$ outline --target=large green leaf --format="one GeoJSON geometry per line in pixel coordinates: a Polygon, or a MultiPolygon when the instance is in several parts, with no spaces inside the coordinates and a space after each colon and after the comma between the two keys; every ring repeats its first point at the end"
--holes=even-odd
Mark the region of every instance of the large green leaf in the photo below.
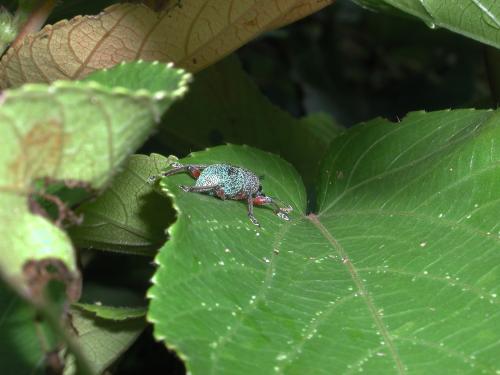
{"type": "Polygon", "coordinates": [[[33,214],[28,208],[28,203],[32,198],[34,182],[41,179],[64,180],[72,184],[81,183],[99,190],[117,170],[128,155],[145,141],[162,113],[172,102],[186,91],[186,82],[189,77],[184,71],[174,69],[164,64],[138,62],[120,65],[105,72],[96,73],[95,77],[90,76],[85,82],[56,82],[51,85],[26,85],[18,89],[3,91],[0,109],[0,126],[2,130],[2,148],[0,152],[0,234],[3,239],[1,247],[0,269],[8,281],[20,282],[27,277],[23,273],[28,261],[39,261],[46,259],[59,262],[73,275],[70,279],[77,279],[76,267],[72,246],[66,234],[41,216],[33,214]]]}
{"type": "Polygon", "coordinates": [[[436,373],[494,373],[500,369],[499,313],[500,237],[498,218],[500,202],[500,116],[498,112],[461,110],[430,113],[413,113],[400,123],[377,120],[355,127],[334,141],[323,165],[319,183],[317,213],[306,214],[304,189],[297,173],[286,163],[276,157],[251,148],[225,146],[194,154],[183,162],[229,162],[247,167],[264,176],[263,189],[295,207],[289,222],[282,221],[266,208],[255,209],[263,228],[254,227],[247,219],[244,204],[181,191],[176,185],[190,182],[188,176],[179,175],[165,178],[159,182],[173,199],[179,219],[169,230],[171,238],[156,258],[160,266],[149,294],[151,302],[148,318],[155,326],[155,336],[177,351],[193,374],[310,373],[321,374],[365,372],[377,374],[436,373]]]}
{"type": "Polygon", "coordinates": [[[442,27],[490,45],[500,48],[500,4],[494,0],[428,0],[424,1],[420,0],[352,0],[355,2],[371,9],[393,12],[397,10],[410,14],[419,18],[428,24],[431,28],[442,27]]]}
{"type": "Polygon", "coordinates": [[[317,174],[319,163],[332,139],[344,130],[335,125],[327,114],[318,114],[298,119],[274,105],[263,95],[243,70],[236,56],[231,56],[197,74],[193,84],[185,98],[174,104],[164,118],[159,136],[170,148],[177,152],[183,152],[183,150],[200,149],[226,143],[245,144],[265,150],[277,152],[297,168],[307,183],[311,182],[317,174]]]}

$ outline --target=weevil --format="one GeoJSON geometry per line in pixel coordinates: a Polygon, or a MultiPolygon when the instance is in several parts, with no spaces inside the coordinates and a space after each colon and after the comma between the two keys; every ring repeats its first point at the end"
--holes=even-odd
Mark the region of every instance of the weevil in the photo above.
{"type": "Polygon", "coordinates": [[[179,173],[189,173],[196,181],[193,186],[183,185],[178,186],[185,192],[202,193],[208,194],[219,198],[223,200],[229,199],[234,200],[247,200],[248,216],[252,223],[260,227],[260,225],[254,214],[253,206],[270,205],[277,216],[284,220],[290,220],[288,213],[292,211],[292,206],[281,207],[276,203],[277,199],[264,194],[259,176],[251,171],[244,168],[228,164],[183,164],[175,162],[170,164],[171,169],[161,173],[159,176],[152,177],[152,181],[159,177],[167,177],[179,173]]]}

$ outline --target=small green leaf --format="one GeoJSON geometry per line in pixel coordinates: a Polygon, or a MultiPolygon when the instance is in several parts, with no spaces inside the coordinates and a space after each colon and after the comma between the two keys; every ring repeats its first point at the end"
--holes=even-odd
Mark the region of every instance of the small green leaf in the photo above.
{"type": "Polygon", "coordinates": [[[47,323],[36,322],[36,310],[24,301],[6,286],[3,282],[0,286],[0,306],[2,306],[0,317],[2,337],[0,344],[0,363],[2,363],[2,372],[8,373],[33,374],[44,374],[43,361],[45,353],[55,349],[53,341],[53,337],[49,339],[44,339],[48,332],[52,337],[55,334],[48,329],[38,329],[36,328],[47,323]],[[44,348],[41,344],[45,340],[48,345],[44,348]]]}
{"type": "Polygon", "coordinates": [[[11,43],[15,38],[18,32],[18,24],[14,18],[7,10],[2,8],[0,11],[0,52],[4,52],[9,43],[11,43]]]}
{"type": "Polygon", "coordinates": [[[370,9],[393,12],[397,10],[404,12],[419,18],[425,22],[430,28],[442,27],[489,45],[500,48],[500,5],[494,0],[463,0],[459,1],[449,0],[428,0],[424,1],[418,0],[352,0],[355,2],[370,9]]]}
{"type": "Polygon", "coordinates": [[[377,120],[357,126],[335,139],[322,165],[318,193],[318,213],[306,214],[304,188],[298,176],[291,166],[276,157],[251,148],[224,146],[194,154],[182,162],[228,162],[246,167],[267,177],[263,180],[264,191],[293,205],[294,211],[289,222],[282,221],[268,209],[259,206],[254,213],[263,225],[260,229],[252,225],[246,216],[245,204],[181,191],[177,185],[189,183],[189,176],[177,175],[160,180],[178,211],[178,221],[169,229],[170,239],[157,257],[158,269],[149,292],[151,302],[148,318],[155,326],[155,336],[177,351],[192,374],[333,373],[494,373],[500,370],[500,348],[498,344],[500,277],[500,249],[498,215],[500,208],[500,112],[459,110],[431,113],[412,113],[400,123],[377,120]]]}
{"type": "Polygon", "coordinates": [[[316,177],[320,161],[332,139],[343,131],[325,114],[316,114],[299,120],[274,105],[264,96],[246,74],[235,56],[231,56],[197,74],[189,92],[183,100],[175,103],[165,116],[158,136],[172,149],[179,152],[186,149],[200,149],[226,143],[245,144],[278,153],[296,167],[308,183],[316,177]]]}
{"type": "Polygon", "coordinates": [[[165,64],[157,61],[153,62],[147,62],[140,60],[132,64],[124,62],[110,69],[103,69],[94,72],[79,82],[97,82],[102,85],[113,89],[122,88],[151,96],[157,99],[169,98],[170,99],[176,99],[183,95],[187,90],[187,83],[191,80],[191,76],[181,69],[174,69],[172,64],[165,64]],[[111,69],[112,74],[108,73],[111,69]]]}
{"type": "Polygon", "coordinates": [[[80,247],[88,247],[127,253],[152,256],[157,249],[165,242],[165,228],[172,222],[174,215],[171,204],[153,191],[153,186],[148,183],[148,178],[159,174],[159,169],[168,165],[168,160],[164,158],[154,160],[142,155],[133,155],[127,162],[124,168],[112,181],[108,189],[94,201],[82,205],[77,212],[83,215],[84,220],[82,224],[70,228],[69,233],[74,243],[80,247]]]}
{"type": "Polygon", "coordinates": [[[74,305],[82,310],[93,313],[100,318],[118,321],[122,320],[139,318],[146,315],[146,307],[126,307],[108,306],[100,304],[76,303],[74,305]]]}
{"type": "MultiPolygon", "coordinates": [[[[146,326],[145,319],[129,319],[116,321],[105,319],[96,318],[94,314],[76,309],[72,309],[72,323],[77,335],[77,341],[80,346],[85,357],[89,359],[92,370],[96,374],[101,374],[118,358],[129,348],[146,326]]],[[[70,375],[77,374],[74,364],[74,358],[70,357],[63,375],[70,375]]]]}
{"type": "MultiPolygon", "coordinates": [[[[0,312],[0,329],[2,333],[2,339],[0,343],[0,362],[2,366],[2,373],[9,374],[44,374],[61,370],[64,363],[63,345],[68,344],[69,336],[64,333],[65,326],[68,322],[67,317],[64,312],[65,305],[60,303],[65,299],[64,285],[56,281],[47,287],[47,291],[51,291],[49,298],[44,298],[44,302],[38,301],[36,305],[22,298],[0,278],[0,304],[2,308],[0,312]],[[66,319],[60,319],[61,315],[66,319]]],[[[89,374],[89,369],[86,363],[79,362],[81,374],[89,374]]],[[[74,354],[79,349],[78,345],[72,344],[69,353],[74,354]]],[[[83,359],[78,351],[78,358],[83,359]]]]}

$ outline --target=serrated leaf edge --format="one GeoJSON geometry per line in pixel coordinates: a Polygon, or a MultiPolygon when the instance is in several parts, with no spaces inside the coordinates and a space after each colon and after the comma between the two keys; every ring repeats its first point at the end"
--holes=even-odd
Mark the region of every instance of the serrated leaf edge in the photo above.
{"type": "MultiPolygon", "coordinates": [[[[5,90],[5,95],[0,102],[1,105],[9,98],[13,98],[24,95],[26,93],[38,93],[57,94],[60,90],[69,89],[90,90],[101,93],[105,93],[115,95],[120,95],[138,98],[151,98],[156,101],[160,101],[164,99],[173,99],[184,96],[188,89],[188,84],[192,79],[192,75],[183,69],[173,68],[173,62],[165,64],[166,69],[173,69],[180,78],[178,88],[170,92],[162,90],[152,92],[146,89],[131,90],[121,86],[116,86],[110,87],[102,84],[96,81],[73,81],[61,80],[55,81],[50,84],[40,83],[28,83],[16,88],[5,90]]],[[[130,62],[121,62],[120,66],[132,63],[130,62]]],[[[105,69],[102,71],[109,71],[109,69],[105,69]]],[[[145,61],[136,61],[141,63],[145,61]]],[[[155,60],[154,64],[159,62],[155,60]]]]}

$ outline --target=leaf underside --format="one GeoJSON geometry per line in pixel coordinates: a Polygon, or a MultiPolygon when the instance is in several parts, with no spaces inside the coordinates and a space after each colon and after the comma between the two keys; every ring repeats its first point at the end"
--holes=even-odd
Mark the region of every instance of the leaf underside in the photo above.
{"type": "MultiPolygon", "coordinates": [[[[72,324],[76,332],[78,342],[83,353],[91,365],[91,370],[96,374],[102,374],[136,339],[140,333],[144,330],[146,323],[143,319],[110,320],[97,317],[94,314],[76,309],[72,309],[71,313],[72,317],[72,324]]],[[[78,374],[72,357],[67,362],[63,375],[69,375],[78,374]]]]}
{"type": "Polygon", "coordinates": [[[296,0],[276,1],[260,0],[253,2],[242,0],[205,0],[201,1],[172,1],[162,12],[156,12],[142,4],[114,4],[95,16],[80,16],[44,27],[41,31],[25,38],[23,42],[8,50],[0,62],[0,88],[16,86],[26,82],[48,82],[60,79],[80,79],[95,70],[110,67],[122,61],[139,60],[173,62],[177,65],[193,72],[200,70],[227,55],[263,32],[279,27],[304,17],[330,4],[333,0],[296,0]]]}
{"type": "Polygon", "coordinates": [[[153,256],[158,248],[166,241],[165,228],[173,221],[175,214],[172,209],[170,203],[154,192],[152,186],[148,182],[148,178],[159,173],[160,166],[150,162],[149,158],[143,155],[133,155],[127,161],[123,169],[113,180],[108,189],[95,200],[80,206],[76,213],[83,215],[84,219],[82,223],[69,229],[69,233],[73,242],[79,247],[99,249],[139,255],[153,256]]]}

